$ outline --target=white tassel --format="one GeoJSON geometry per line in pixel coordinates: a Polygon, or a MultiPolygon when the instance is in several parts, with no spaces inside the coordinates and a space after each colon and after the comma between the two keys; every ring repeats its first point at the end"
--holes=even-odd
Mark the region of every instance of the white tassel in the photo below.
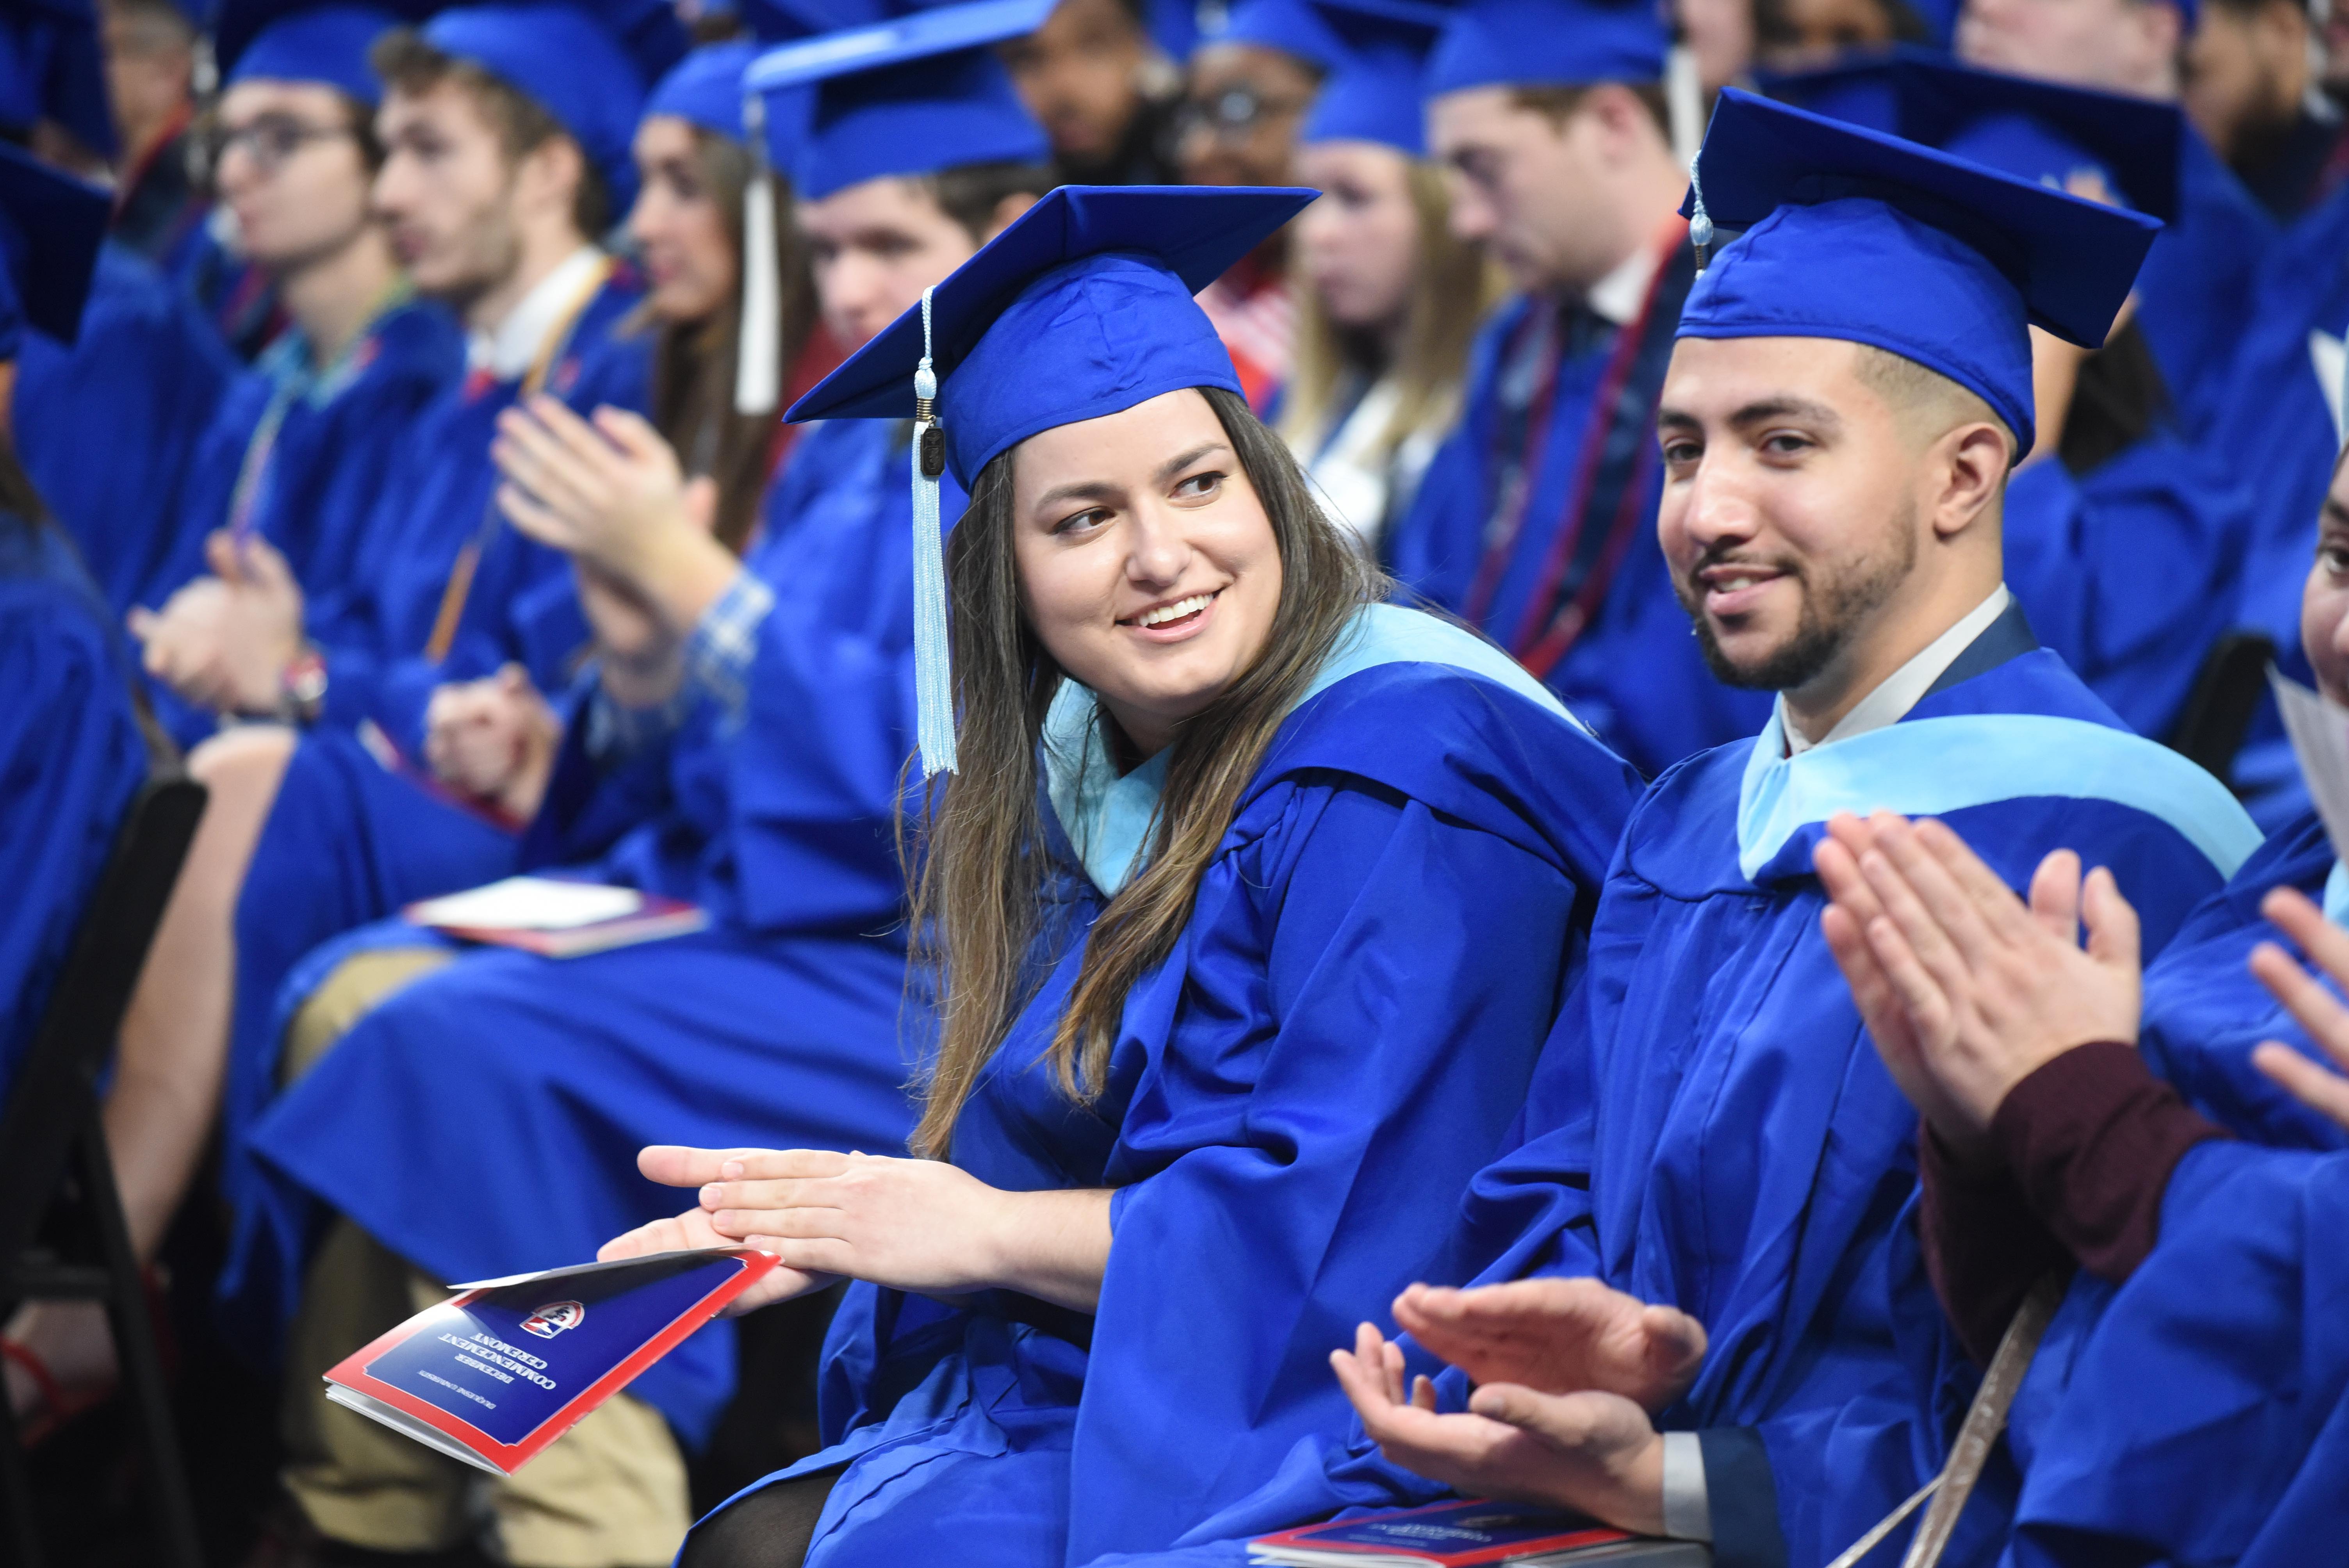
{"type": "Polygon", "coordinates": [[[1714,224],[1705,206],[1701,182],[1700,160],[1692,160],[1690,167],[1692,188],[1692,212],[1688,235],[1694,251],[1697,270],[1701,274],[1709,265],[1711,246],[1715,236],[1714,224]]]}
{"type": "Polygon", "coordinates": [[[1667,113],[1673,156],[1681,168],[1692,168],[1702,143],[1704,128],[1703,90],[1693,49],[1684,42],[1672,44],[1667,57],[1665,82],[1667,113]]]}
{"type": "Polygon", "coordinates": [[[924,779],[957,769],[938,480],[944,470],[944,437],[936,408],[938,387],[932,359],[932,291],[926,289],[921,299],[925,349],[915,377],[916,415],[911,452],[917,728],[924,779]]]}
{"type": "Polygon", "coordinates": [[[739,325],[736,410],[742,415],[772,414],[780,400],[781,332],[779,269],[778,216],[767,145],[763,98],[754,91],[746,96],[744,117],[753,163],[752,175],[745,192],[741,301],[739,325]]]}

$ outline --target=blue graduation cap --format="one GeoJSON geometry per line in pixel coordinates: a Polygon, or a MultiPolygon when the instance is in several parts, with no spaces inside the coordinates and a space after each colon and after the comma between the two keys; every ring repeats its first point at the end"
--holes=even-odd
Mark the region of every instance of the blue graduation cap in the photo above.
{"type": "Polygon", "coordinates": [[[1475,88],[1500,86],[1580,86],[1598,82],[1653,83],[1663,78],[1670,43],[1653,0],[1471,0],[1447,26],[1429,61],[1423,85],[1428,97],[1475,88]]]}
{"type": "Polygon", "coordinates": [[[518,4],[470,5],[442,11],[421,29],[424,39],[447,56],[471,61],[536,101],[574,138],[604,179],[616,211],[625,211],[634,200],[636,180],[630,149],[647,89],[686,54],[689,39],[668,0],[523,0],[518,4]]]}
{"type": "Polygon", "coordinates": [[[62,126],[89,150],[110,160],[119,150],[109,99],[97,19],[88,0],[6,0],[0,4],[0,128],[22,132],[46,118],[62,126]]]}
{"type": "Polygon", "coordinates": [[[2177,211],[2183,117],[2174,105],[1971,67],[1933,51],[1903,45],[1817,70],[1772,77],[1763,84],[1769,97],[1826,117],[1886,131],[2026,180],[2062,187],[2076,171],[2094,171],[2129,206],[2168,222],[2177,211]]]}
{"type": "Polygon", "coordinates": [[[75,341],[101,244],[111,217],[111,200],[104,191],[53,169],[10,146],[0,144],[0,359],[16,359],[23,327],[28,325],[67,345],[75,341]]]}
{"type": "Polygon", "coordinates": [[[1229,9],[1221,26],[1209,30],[1200,40],[1202,45],[1237,44],[1267,48],[1285,53],[1326,74],[1338,67],[1349,53],[1345,40],[1312,0],[1240,0],[1229,9]]]}
{"type": "Polygon", "coordinates": [[[924,775],[955,768],[951,691],[946,652],[946,603],[936,495],[937,472],[950,472],[967,490],[990,459],[1044,429],[1120,412],[1167,392],[1202,386],[1241,391],[1229,355],[1193,296],[1316,198],[1310,189],[1063,186],[1051,191],[796,403],[785,417],[792,422],[828,418],[915,418],[917,682],[924,775]]]}
{"type": "Polygon", "coordinates": [[[214,56],[222,86],[259,79],[323,83],[371,108],[379,105],[382,87],[369,62],[369,50],[379,36],[392,26],[419,20],[430,8],[413,0],[406,5],[331,3],[320,5],[312,0],[223,0],[214,40],[214,56]]]}
{"type": "Polygon", "coordinates": [[[1911,142],[1728,88],[1719,99],[1683,206],[1702,255],[1717,228],[1745,231],[1699,277],[1683,308],[1678,335],[1708,338],[1770,336],[1823,337],[1872,345],[1931,369],[1981,395],[2029,452],[2035,438],[2029,325],[2088,348],[2101,346],[2161,225],[2151,217],[2084,200],[1911,142]]]}
{"type": "Polygon", "coordinates": [[[1299,131],[1301,141],[1366,140],[1391,146],[1413,158],[1423,156],[1425,148],[1422,84],[1426,60],[1452,15],[1449,7],[1413,0],[1311,0],[1345,43],[1346,53],[1325,81],[1299,131]]]}
{"type": "Polygon", "coordinates": [[[748,40],[730,40],[697,48],[657,84],[644,103],[643,117],[667,116],[682,119],[703,129],[739,141],[746,141],[744,72],[758,52],[758,46],[748,40]]]}
{"type": "Polygon", "coordinates": [[[746,88],[762,93],[812,84],[814,98],[792,174],[801,197],[816,200],[874,177],[931,175],[951,168],[988,162],[1044,162],[1050,155],[1046,135],[1022,104],[991,46],[1036,30],[1049,15],[1055,0],[978,0],[919,12],[781,46],[763,54],[746,74],[746,88]]]}

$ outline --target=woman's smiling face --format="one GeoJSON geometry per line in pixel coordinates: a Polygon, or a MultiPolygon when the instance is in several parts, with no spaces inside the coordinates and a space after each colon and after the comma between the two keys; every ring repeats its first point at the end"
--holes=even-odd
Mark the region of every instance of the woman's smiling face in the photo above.
{"type": "Polygon", "coordinates": [[[1013,543],[1023,607],[1041,644],[1065,673],[1095,693],[1136,749],[1147,756],[1171,741],[1176,725],[1206,708],[1253,664],[1268,644],[1282,586],[1282,564],[1268,515],[1211,405],[1195,389],[1162,394],[1125,411],[1046,430],[1022,442],[1014,454],[1013,543]]]}

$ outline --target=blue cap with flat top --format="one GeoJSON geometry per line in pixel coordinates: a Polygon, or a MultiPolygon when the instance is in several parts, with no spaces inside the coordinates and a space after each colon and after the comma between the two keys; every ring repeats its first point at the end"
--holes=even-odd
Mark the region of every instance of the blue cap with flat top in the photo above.
{"type": "Polygon", "coordinates": [[[686,55],[689,41],[668,0],[527,0],[523,3],[465,5],[441,11],[420,30],[426,41],[450,57],[471,61],[538,103],[576,140],[610,191],[616,217],[632,203],[636,187],[631,144],[648,88],[686,55]]]}
{"type": "Polygon", "coordinates": [[[812,85],[815,93],[792,175],[802,198],[815,201],[870,179],[920,176],[978,163],[1048,161],[1050,149],[1043,129],[1026,110],[992,46],[1033,31],[1049,16],[1054,0],[975,0],[785,44],[761,55],[746,75],[746,88],[761,93],[812,85]]]}
{"type": "Polygon", "coordinates": [[[1702,248],[1718,230],[1744,230],[1698,278],[1682,312],[1680,337],[1816,336],[1871,345],[1940,373],[1981,396],[2017,438],[2019,458],[2034,441],[2030,325],[2085,347],[2101,346],[2160,226],[2154,218],[2082,199],[1863,127],[1849,125],[1728,88],[1719,100],[1682,209],[1702,248]]]}
{"type": "Polygon", "coordinates": [[[2177,209],[2183,117],[2175,105],[1971,67],[1929,50],[1902,46],[1818,70],[1769,77],[1763,86],[1770,98],[1813,112],[1902,137],[2024,179],[2064,188],[2076,174],[2093,174],[2129,207],[2168,221],[2177,209]]]}
{"type": "Polygon", "coordinates": [[[830,418],[915,418],[916,646],[924,776],[955,768],[952,693],[946,650],[946,602],[936,486],[941,468],[968,490],[989,461],[1035,433],[1121,412],[1164,394],[1198,387],[1242,392],[1230,356],[1194,297],[1319,194],[1303,189],[1064,186],[1052,191],[795,404],[785,418],[794,421],[830,418]]]}
{"type": "Polygon", "coordinates": [[[1647,0],[1472,0],[1450,21],[1429,59],[1423,88],[1427,97],[1485,87],[1579,86],[1600,82],[1654,83],[1663,77],[1670,42],[1655,5],[1647,0]]]}
{"type": "Polygon", "coordinates": [[[1300,129],[1300,141],[1363,140],[1390,146],[1412,157],[1424,156],[1424,119],[1421,88],[1427,59],[1452,15],[1449,7],[1411,0],[1311,0],[1346,45],[1346,53],[1327,77],[1300,129]]]}
{"type": "Polygon", "coordinates": [[[17,357],[22,330],[27,325],[68,346],[76,339],[99,250],[111,218],[112,203],[107,191],[52,169],[11,146],[0,144],[0,361],[17,357]]]}
{"type": "Polygon", "coordinates": [[[223,87],[255,79],[324,84],[372,108],[381,103],[381,85],[369,62],[369,51],[378,38],[388,28],[417,18],[427,8],[409,5],[404,16],[383,5],[342,4],[314,5],[299,0],[228,0],[222,11],[213,50],[223,87]]]}
{"type": "Polygon", "coordinates": [[[1311,0],[1240,0],[1228,12],[1223,23],[1200,37],[1201,46],[1242,45],[1276,50],[1292,57],[1319,72],[1330,72],[1344,60],[1347,51],[1345,41],[1311,0]]]}

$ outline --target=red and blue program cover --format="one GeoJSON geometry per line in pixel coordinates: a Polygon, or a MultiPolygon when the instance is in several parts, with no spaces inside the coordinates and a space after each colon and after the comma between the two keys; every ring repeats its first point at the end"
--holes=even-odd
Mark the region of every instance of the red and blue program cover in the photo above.
{"type": "Polygon", "coordinates": [[[326,1374],[329,1398],[445,1453],[494,1473],[510,1475],[778,1264],[776,1257],[742,1247],[668,1253],[464,1285],[449,1302],[417,1315],[350,1356],[326,1374]]]}
{"type": "Polygon", "coordinates": [[[1293,1529],[1250,1541],[1251,1559],[1262,1563],[1425,1563],[1439,1568],[1473,1568],[1637,1542],[1640,1538],[1568,1511],[1488,1500],[1463,1500],[1293,1529]]]}

